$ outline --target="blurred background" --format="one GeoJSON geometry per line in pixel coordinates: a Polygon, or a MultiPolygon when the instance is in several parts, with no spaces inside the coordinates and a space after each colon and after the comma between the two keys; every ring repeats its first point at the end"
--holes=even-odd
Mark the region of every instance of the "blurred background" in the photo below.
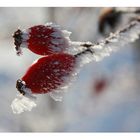
{"type": "MultiPolygon", "coordinates": [[[[55,102],[52,98],[47,95],[37,95],[37,107],[30,112],[25,112],[19,115],[13,114],[10,106],[12,101],[18,93],[16,89],[16,80],[20,78],[35,59],[40,57],[24,49],[22,57],[18,57],[14,49],[14,43],[12,35],[18,28],[25,29],[34,25],[43,24],[47,22],[53,22],[60,25],[62,28],[72,32],[70,39],[76,41],[88,41],[97,42],[104,38],[98,31],[98,22],[100,13],[103,8],[58,8],[52,7],[54,8],[0,8],[0,132],[140,132],[140,126],[140,76],[139,72],[140,66],[140,50],[139,41],[136,42],[125,47],[119,51],[104,59],[100,62],[93,62],[83,67],[77,77],[64,96],[62,102],[55,102]]],[[[121,27],[127,23],[127,16],[124,16],[121,20],[118,28],[121,27]]]]}

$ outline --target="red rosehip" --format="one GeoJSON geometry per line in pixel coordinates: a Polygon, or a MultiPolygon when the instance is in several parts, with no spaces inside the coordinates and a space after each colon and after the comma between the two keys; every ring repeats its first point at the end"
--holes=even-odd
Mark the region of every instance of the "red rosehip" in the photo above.
{"type": "Polygon", "coordinates": [[[58,26],[51,23],[49,23],[45,25],[40,25],[34,26],[26,30],[21,31],[19,28],[13,35],[15,43],[14,41],[15,46],[18,55],[22,54],[21,53],[21,48],[27,48],[31,51],[39,55],[49,55],[51,54],[64,52],[69,46],[69,38],[70,32],[69,32],[65,30],[61,30],[58,26]]]}
{"type": "Polygon", "coordinates": [[[65,85],[70,80],[71,76],[73,76],[76,64],[76,57],[72,55],[68,54],[61,53],[59,54],[54,54],[43,57],[34,62],[30,67],[22,78],[18,80],[16,86],[18,90],[21,94],[16,97],[13,101],[11,105],[11,107],[13,111],[13,113],[19,114],[25,111],[31,111],[36,105],[35,101],[36,97],[32,95],[34,94],[42,94],[49,93],[49,94],[53,99],[57,101],[61,101],[62,97],[59,97],[61,96],[56,94],[61,88],[63,89],[65,85]]]}
{"type": "Polygon", "coordinates": [[[95,94],[99,94],[103,92],[107,86],[108,82],[107,79],[103,78],[101,79],[97,79],[94,84],[93,86],[93,90],[97,93],[95,94]]]}
{"type": "Polygon", "coordinates": [[[68,82],[69,78],[72,74],[74,70],[76,64],[76,60],[74,56],[72,55],[62,53],[60,54],[55,54],[43,57],[38,60],[30,66],[30,67],[25,74],[25,75],[20,79],[26,83],[24,84],[22,84],[22,83],[19,79],[17,82],[17,87],[19,91],[23,94],[26,94],[24,90],[23,85],[25,86],[24,87],[29,89],[31,90],[33,94],[38,94],[47,93],[59,88],[61,85],[62,87],[64,83],[68,82]]]}

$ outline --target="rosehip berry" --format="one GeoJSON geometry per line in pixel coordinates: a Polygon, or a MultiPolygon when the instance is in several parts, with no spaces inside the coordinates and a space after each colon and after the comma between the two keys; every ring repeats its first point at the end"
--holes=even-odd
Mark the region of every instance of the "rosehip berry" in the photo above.
{"type": "Polygon", "coordinates": [[[75,56],[68,54],[61,53],[59,54],[54,54],[43,57],[34,62],[30,67],[22,78],[18,80],[17,81],[16,87],[21,94],[17,96],[18,97],[14,99],[11,105],[11,107],[13,111],[13,113],[19,114],[25,111],[31,111],[36,105],[35,101],[36,97],[32,94],[42,94],[49,93],[50,96],[56,101],[61,101],[62,98],[58,95],[55,93],[58,93],[59,90],[63,89],[72,76],[73,76],[77,60],[75,56]]]}
{"type": "Polygon", "coordinates": [[[22,79],[17,81],[17,88],[22,94],[26,94],[25,90],[23,89],[27,88],[31,90],[33,94],[38,94],[47,93],[52,91],[60,87],[61,85],[62,87],[64,83],[68,82],[70,76],[73,74],[76,63],[76,60],[74,56],[72,55],[62,53],[60,54],[55,54],[47,56],[41,58],[31,65],[31,66],[27,71],[23,77],[21,78],[22,79]],[[22,82],[24,81],[25,83],[22,82]]]}
{"type": "Polygon", "coordinates": [[[99,19],[98,29],[101,34],[105,34],[106,33],[106,29],[108,25],[112,31],[116,26],[117,26],[121,19],[121,12],[116,10],[115,8],[104,8],[101,12],[99,19]]]}
{"type": "Polygon", "coordinates": [[[95,94],[99,94],[104,91],[107,86],[108,82],[107,79],[103,78],[101,79],[97,79],[94,84],[93,86],[93,90],[97,93],[95,94]]]}
{"type": "Polygon", "coordinates": [[[19,28],[14,34],[13,37],[15,42],[14,43],[16,47],[15,48],[17,52],[18,55],[22,54],[21,53],[21,48],[27,48],[31,51],[39,55],[49,55],[51,54],[64,52],[65,50],[69,48],[69,40],[70,32],[69,32],[65,30],[61,30],[58,26],[51,23],[49,23],[45,25],[40,25],[34,26],[25,30],[21,31],[19,28]]]}

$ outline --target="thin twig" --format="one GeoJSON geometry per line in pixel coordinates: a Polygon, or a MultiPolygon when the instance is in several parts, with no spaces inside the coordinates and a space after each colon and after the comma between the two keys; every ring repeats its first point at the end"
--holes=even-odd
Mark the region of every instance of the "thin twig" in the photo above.
{"type": "MultiPolygon", "coordinates": [[[[139,22],[140,24],[140,19],[139,18],[135,19],[135,21],[133,21],[127,26],[121,30],[116,32],[117,33],[111,33],[110,36],[103,41],[95,44],[90,43],[92,44],[88,45],[85,43],[85,46],[87,46],[86,49],[76,54],[75,53],[75,57],[78,57],[82,55],[88,53],[86,52],[91,52],[89,53],[94,54],[95,53],[94,48],[94,46],[101,46],[105,47],[105,45],[109,45],[108,44],[113,42],[114,39],[118,39],[118,37],[122,34],[126,33],[130,30],[134,28],[132,27],[135,27],[139,22]]],[[[140,34],[140,30],[138,33],[138,37],[140,34]]],[[[133,42],[130,40],[128,40],[128,42],[133,42]]],[[[135,40],[138,38],[134,39],[135,40]]]]}

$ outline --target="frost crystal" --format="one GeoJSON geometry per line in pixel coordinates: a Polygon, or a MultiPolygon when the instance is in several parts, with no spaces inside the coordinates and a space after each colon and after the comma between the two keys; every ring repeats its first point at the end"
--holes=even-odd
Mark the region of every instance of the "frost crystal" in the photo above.
{"type": "Polygon", "coordinates": [[[86,43],[87,44],[91,42],[81,42],[73,41],[69,40],[69,42],[70,48],[69,46],[68,50],[65,51],[71,54],[75,54],[80,52],[86,50],[86,47],[82,47],[84,46],[82,45],[86,43]]]}
{"type": "Polygon", "coordinates": [[[28,44],[27,41],[29,38],[30,29],[25,29],[27,30],[22,30],[22,39],[21,48],[28,48],[28,44]]]}
{"type": "Polygon", "coordinates": [[[36,103],[34,102],[36,99],[36,97],[30,94],[32,93],[29,92],[32,92],[28,89],[26,89],[26,94],[25,95],[19,94],[21,95],[17,95],[17,96],[13,101],[11,105],[11,107],[13,111],[14,114],[19,114],[25,111],[31,111],[33,107],[36,107],[36,103]]]}

